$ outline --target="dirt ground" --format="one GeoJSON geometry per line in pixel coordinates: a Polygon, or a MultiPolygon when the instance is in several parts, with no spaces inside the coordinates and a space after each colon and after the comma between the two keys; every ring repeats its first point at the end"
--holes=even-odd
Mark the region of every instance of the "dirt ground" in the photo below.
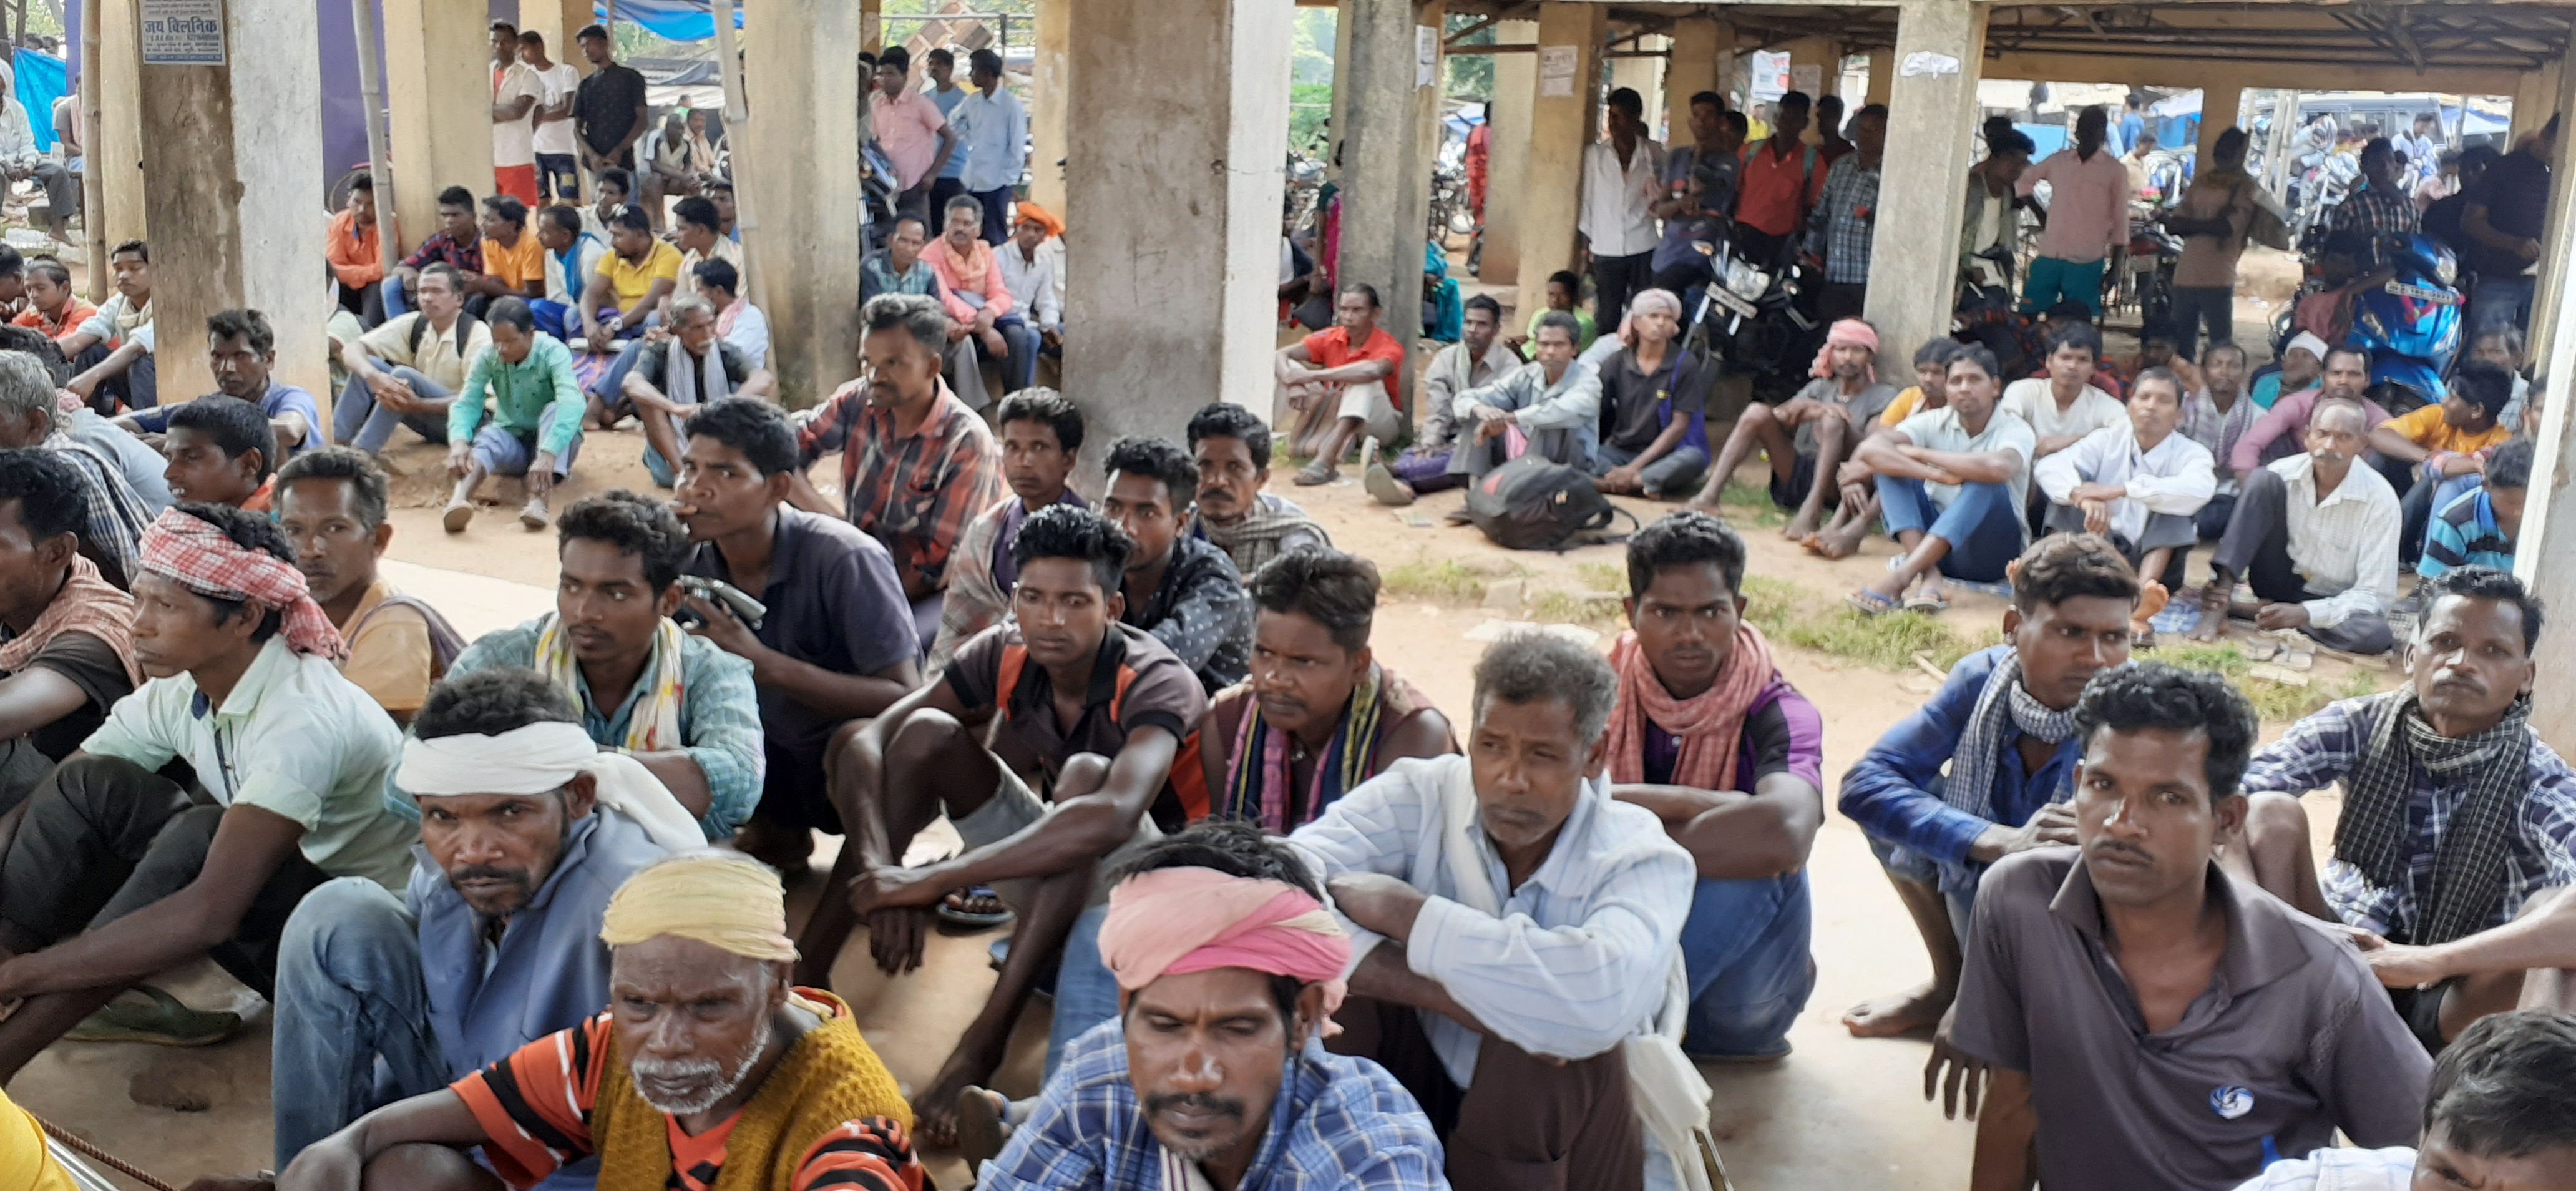
{"type": "MultiPolygon", "coordinates": [[[[1796,1052],[1783,1063],[1760,1067],[1706,1065],[1722,1154],[1738,1186],[1754,1191],[1867,1187],[1903,1191],[1957,1188],[1967,1175],[1973,1126],[1946,1121],[1920,1098],[1926,1039],[1852,1040],[1836,1019],[1855,1001],[1915,984],[1929,974],[1922,947],[1855,825],[1830,811],[1811,858],[1818,988],[1791,1035],[1796,1052]]],[[[203,1173],[256,1170],[269,1164],[268,1013],[260,999],[202,962],[163,981],[199,1008],[237,1008],[252,1024],[239,1039],[190,1053],[114,1044],[59,1044],[33,1062],[8,1090],[29,1108],[178,1184],[203,1173]],[[143,1106],[130,1093],[148,1100],[194,1099],[196,1111],[143,1106]]],[[[548,609],[554,572],[553,537],[517,527],[515,484],[486,491],[492,504],[464,535],[447,536],[436,525],[446,486],[436,449],[405,438],[387,460],[397,471],[390,578],[436,603],[469,635],[516,623],[548,609]]],[[[1351,479],[1318,489],[1288,489],[1284,471],[1274,479],[1328,527],[1336,543],[1395,571],[1408,563],[1454,561],[1495,575],[1520,574],[1528,601],[1559,594],[1595,609],[1623,556],[1616,546],[1593,546],[1557,556],[1499,551],[1471,530],[1437,526],[1459,494],[1432,495],[1406,511],[1375,506],[1351,479]]],[[[834,988],[854,1005],[867,1036],[909,1090],[927,1081],[992,984],[981,935],[935,938],[924,969],[898,981],[879,976],[855,941],[834,973],[834,988]]],[[[1828,783],[1933,688],[1925,675],[1882,671],[1781,645],[1775,652],[1784,673],[1825,712],[1828,783]]],[[[1467,707],[1478,626],[1532,614],[1507,605],[1493,608],[1390,598],[1374,639],[1379,656],[1455,715],[1467,707]]],[[[1810,557],[1747,519],[1753,572],[1834,598],[1877,569],[1889,546],[1880,540],[1842,564],[1810,557]]],[[[619,485],[647,490],[637,433],[590,434],[574,478],[556,504],[619,485]]],[[[1035,1091],[1048,1011],[1041,1000],[1022,1021],[1009,1063],[994,1083],[1015,1095],[1035,1091]]],[[[1946,617],[1963,635],[2000,623],[2001,602],[1963,591],[1946,617]]],[[[964,1167],[950,1154],[928,1155],[941,1186],[964,1186],[964,1167]]],[[[791,913],[800,921],[820,891],[813,876],[791,886],[791,913]]],[[[954,843],[927,837],[918,850],[933,856],[954,843]]],[[[1665,510],[1647,502],[1628,502],[1645,519],[1665,510]]]]}

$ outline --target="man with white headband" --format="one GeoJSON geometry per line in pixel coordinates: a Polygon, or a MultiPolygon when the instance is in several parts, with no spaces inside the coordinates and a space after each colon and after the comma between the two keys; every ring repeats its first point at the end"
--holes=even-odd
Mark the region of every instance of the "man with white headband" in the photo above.
{"type": "MultiPolygon", "coordinates": [[[[420,806],[423,863],[400,896],[369,880],[337,879],[311,892],[287,924],[280,953],[272,1068],[276,1167],[283,1170],[301,1150],[379,1105],[442,1088],[555,1031],[575,1027],[608,1001],[610,953],[597,936],[609,897],[628,877],[666,853],[648,826],[612,805],[600,767],[637,763],[592,744],[568,695],[535,671],[510,666],[461,676],[434,687],[417,716],[392,784],[420,806]]],[[[697,847],[695,826],[665,793],[685,847],[697,847]]],[[[554,1182],[587,1187],[594,1169],[581,1163],[554,1182]]]]}
{"type": "MultiPolygon", "coordinates": [[[[1323,903],[1317,882],[1287,845],[1248,823],[1212,819],[1140,850],[1113,891],[1098,945],[1121,990],[1121,1015],[1082,1034],[996,1160],[984,1163],[977,1185],[989,1191],[1072,1189],[1111,1191],[1445,1190],[1439,1141],[1414,1098],[1382,1066],[1326,1051],[1320,1040],[1342,995],[1350,941],[1323,903]]],[[[993,1135],[998,1099],[971,1087],[960,1105],[969,1160],[990,1152],[975,1143],[993,1135]]]]}
{"type": "MultiPolygon", "coordinates": [[[[346,650],[326,614],[312,601],[283,534],[263,514],[185,502],[163,513],[142,537],[131,634],[133,659],[147,679],[19,806],[0,866],[0,987],[0,1002],[21,1002],[0,1026],[0,1083],[12,1076],[35,1054],[134,983],[204,954],[262,995],[271,994],[279,934],[303,895],[333,877],[358,877],[391,889],[408,877],[414,823],[381,795],[401,740],[391,721],[334,663],[346,650]],[[157,771],[178,758],[188,761],[205,792],[201,801],[157,771]]],[[[198,1043],[218,1041],[239,1024],[222,1015],[189,1014],[165,999],[163,1009],[116,1022],[127,1039],[198,1043]]]]}
{"type": "Polygon", "coordinates": [[[787,936],[783,889],[776,871],[736,852],[701,849],[663,858],[634,873],[607,902],[597,937],[610,948],[608,1009],[571,1028],[543,1037],[448,1086],[380,1108],[307,1148],[277,1179],[278,1191],[356,1191],[363,1185],[483,1191],[498,1177],[515,1188],[531,1188],[567,1165],[596,1156],[600,1191],[710,1191],[713,1187],[798,1191],[851,1187],[921,1191],[927,1181],[908,1140],[911,1114],[894,1079],[858,1032],[849,1006],[827,991],[790,985],[796,949],[787,936]]]}

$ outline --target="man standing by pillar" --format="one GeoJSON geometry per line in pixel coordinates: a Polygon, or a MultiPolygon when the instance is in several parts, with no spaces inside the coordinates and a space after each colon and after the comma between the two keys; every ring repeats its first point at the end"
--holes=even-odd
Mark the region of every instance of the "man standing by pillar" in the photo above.
{"type": "Polygon", "coordinates": [[[494,70],[491,112],[495,185],[496,192],[518,198],[523,205],[538,203],[533,139],[535,128],[534,111],[544,98],[545,88],[532,69],[519,61],[517,29],[507,22],[495,21],[490,25],[494,70]]]}
{"type": "Polygon", "coordinates": [[[647,128],[646,82],[639,72],[614,61],[608,31],[599,24],[585,26],[575,37],[586,60],[593,64],[593,72],[579,82],[572,108],[583,165],[594,174],[611,168],[630,172],[636,167],[632,147],[647,128]]]}
{"type": "Polygon", "coordinates": [[[2213,147],[2211,167],[2195,178],[2176,208],[2164,217],[2165,230],[2185,237],[2183,250],[2171,281],[2177,358],[2199,362],[2199,335],[2205,322],[2210,344],[2233,344],[2233,295],[2238,257],[2242,254],[2259,199],[2254,181],[2244,170],[2248,139],[2243,130],[2231,127],[2218,135],[2213,147]]]}
{"type": "Polygon", "coordinates": [[[2022,172],[2017,193],[2027,198],[2043,180],[2052,186],[2046,227],[2042,231],[2038,254],[2031,264],[2019,308],[2023,315],[2034,315],[2064,300],[2084,303],[2099,321],[2103,269],[2111,245],[2128,239],[2128,172],[2115,155],[2105,150],[2107,114],[2098,106],[2084,109],[2077,119],[2075,143],[2022,172]]]}
{"type": "Polygon", "coordinates": [[[1821,200],[1821,223],[1809,235],[1807,252],[1824,259],[1826,283],[1819,316],[1828,321],[1860,317],[1864,307],[1875,228],[1888,111],[1881,105],[1868,105],[1853,118],[1853,150],[1837,158],[1828,172],[1821,200]]]}
{"type": "Polygon", "coordinates": [[[1652,258],[1658,236],[1652,205],[1659,189],[1664,157],[1662,146],[1644,135],[1642,99],[1635,90],[1623,87],[1612,91],[1604,108],[1605,137],[1584,150],[1581,213],[1578,225],[1596,288],[1595,324],[1603,328],[1615,327],[1630,295],[1652,284],[1652,258]]]}
{"type": "Polygon", "coordinates": [[[579,205],[583,191],[577,161],[578,150],[573,109],[582,75],[571,64],[549,60],[544,35],[531,28],[518,34],[520,60],[543,87],[543,96],[534,113],[533,152],[538,174],[538,191],[548,201],[579,205]]]}
{"type": "Polygon", "coordinates": [[[2460,229],[2473,244],[2466,262],[2477,275],[2468,328],[2474,334],[2500,322],[2528,328],[2536,281],[2533,269],[2542,254],[2540,239],[2546,223],[2555,145],[2560,133],[2560,117],[2553,115],[2538,137],[2494,163],[2467,194],[2460,229]]]}
{"type": "MultiPolygon", "coordinates": [[[[954,129],[954,113],[968,97],[969,91],[956,85],[954,78],[955,58],[952,49],[942,46],[931,49],[924,56],[925,85],[920,93],[954,129]]],[[[969,160],[968,145],[960,143],[938,170],[929,194],[929,208],[934,211],[944,210],[947,200],[967,192],[962,177],[969,160]]]]}
{"type": "Polygon", "coordinates": [[[935,103],[909,88],[909,55],[902,46],[887,48],[878,60],[874,77],[879,92],[867,112],[868,128],[896,171],[897,192],[897,212],[910,211],[928,222],[932,206],[929,196],[939,176],[957,150],[956,135],[935,103]]]}
{"type": "Polygon", "coordinates": [[[984,238],[998,249],[1013,230],[1007,208],[1023,167],[1028,136],[1028,118],[1019,100],[1001,85],[1004,65],[999,53],[981,48],[970,55],[970,77],[976,90],[949,110],[962,145],[956,156],[965,159],[960,181],[965,193],[982,203],[984,238]]]}

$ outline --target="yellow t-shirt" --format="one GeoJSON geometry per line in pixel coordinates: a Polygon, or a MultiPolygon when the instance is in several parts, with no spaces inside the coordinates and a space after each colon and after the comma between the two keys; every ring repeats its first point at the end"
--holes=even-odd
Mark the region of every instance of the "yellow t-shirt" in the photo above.
{"type": "Polygon", "coordinates": [[[602,256],[599,271],[608,278],[620,308],[629,307],[648,293],[654,280],[678,282],[680,253],[667,242],[655,239],[642,264],[632,264],[615,252],[602,256]]]}
{"type": "Polygon", "coordinates": [[[363,628],[348,639],[349,657],[339,665],[343,676],[368,693],[387,713],[406,718],[422,708],[434,676],[434,654],[427,622],[413,609],[399,605],[371,618],[370,614],[395,590],[380,578],[366,593],[345,624],[337,626],[344,634],[363,621],[363,628]]]}
{"type": "Polygon", "coordinates": [[[486,236],[481,241],[482,258],[487,273],[523,295],[529,282],[534,281],[543,289],[543,249],[533,232],[522,229],[516,247],[505,247],[496,239],[486,236]]]}
{"type": "Polygon", "coordinates": [[[2470,434],[2447,424],[2440,404],[2428,404],[2409,413],[2383,422],[2381,427],[2394,430],[2428,451],[2467,454],[2501,443],[2511,437],[2511,431],[2500,423],[2481,434],[2470,434]]]}
{"type": "Polygon", "coordinates": [[[0,1191],[76,1191],[76,1186],[69,1174],[53,1156],[41,1130],[31,1115],[10,1101],[4,1092],[0,1092],[0,1191]]]}
{"type": "Polygon", "coordinates": [[[1879,424],[1884,427],[1892,428],[1914,413],[1923,396],[1921,386],[1910,386],[1903,390],[1890,404],[1879,418],[1879,424]]]}

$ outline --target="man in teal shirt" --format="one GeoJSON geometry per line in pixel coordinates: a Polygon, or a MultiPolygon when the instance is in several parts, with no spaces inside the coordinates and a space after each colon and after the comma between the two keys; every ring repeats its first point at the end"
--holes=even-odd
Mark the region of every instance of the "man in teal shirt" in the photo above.
{"type": "Polygon", "coordinates": [[[449,412],[448,470],[458,481],[442,518],[447,533],[461,533],[472,517],[474,493],[490,475],[524,476],[528,500],[520,514],[521,524],[533,533],[551,523],[546,500],[553,484],[567,477],[579,449],[584,398],[575,379],[568,349],[554,337],[535,331],[533,313],[524,299],[505,297],[494,302],[486,313],[492,348],[477,355],[449,412]],[[488,392],[493,410],[491,424],[485,425],[485,397],[488,392]]]}

